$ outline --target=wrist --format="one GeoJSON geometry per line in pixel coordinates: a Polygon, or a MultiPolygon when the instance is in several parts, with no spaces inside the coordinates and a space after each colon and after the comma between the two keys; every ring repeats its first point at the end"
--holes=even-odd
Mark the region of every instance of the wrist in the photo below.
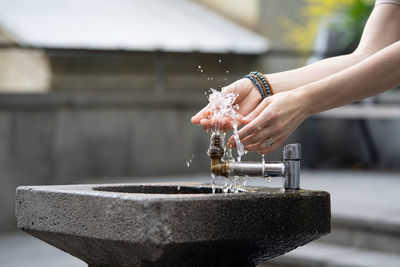
{"type": "Polygon", "coordinates": [[[281,81],[277,75],[273,73],[269,74],[264,74],[265,79],[268,80],[272,88],[273,94],[275,94],[286,91],[288,90],[283,89],[285,86],[286,85],[284,81],[281,81]]]}
{"type": "Polygon", "coordinates": [[[306,86],[302,86],[292,90],[290,91],[294,94],[295,98],[299,104],[300,105],[299,109],[300,109],[302,114],[304,115],[304,119],[308,118],[309,117],[314,114],[313,111],[313,104],[309,95],[305,87],[306,86]]]}

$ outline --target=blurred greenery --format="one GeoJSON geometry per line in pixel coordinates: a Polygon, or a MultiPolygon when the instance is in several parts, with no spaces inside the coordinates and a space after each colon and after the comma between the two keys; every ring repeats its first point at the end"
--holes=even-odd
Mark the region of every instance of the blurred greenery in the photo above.
{"type": "Polygon", "coordinates": [[[300,11],[303,18],[302,24],[297,21],[293,21],[287,18],[282,18],[280,22],[283,27],[286,31],[285,37],[289,42],[293,43],[297,51],[306,55],[311,50],[319,28],[321,23],[327,19],[336,17],[340,18],[340,23],[331,23],[332,30],[336,30],[340,32],[340,40],[338,40],[339,50],[347,50],[348,47],[358,43],[362,33],[362,30],[374,5],[375,0],[305,0],[305,5],[300,11]]]}
{"type": "Polygon", "coordinates": [[[341,23],[332,25],[332,29],[340,32],[341,34],[338,40],[339,49],[342,50],[354,49],[357,45],[362,36],[363,29],[370,14],[374,6],[373,2],[361,0],[354,0],[349,4],[344,7],[345,8],[340,8],[335,14],[341,19],[341,23]]]}

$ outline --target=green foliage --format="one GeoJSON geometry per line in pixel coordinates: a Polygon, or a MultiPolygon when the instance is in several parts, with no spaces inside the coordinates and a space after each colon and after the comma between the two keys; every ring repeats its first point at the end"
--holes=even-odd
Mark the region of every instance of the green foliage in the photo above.
{"type": "Polygon", "coordinates": [[[339,9],[336,13],[341,20],[341,22],[332,26],[334,31],[336,30],[342,33],[338,41],[341,49],[346,49],[350,47],[354,47],[359,41],[362,35],[363,29],[370,14],[374,6],[374,3],[370,1],[358,0],[352,0],[351,3],[339,9]]]}

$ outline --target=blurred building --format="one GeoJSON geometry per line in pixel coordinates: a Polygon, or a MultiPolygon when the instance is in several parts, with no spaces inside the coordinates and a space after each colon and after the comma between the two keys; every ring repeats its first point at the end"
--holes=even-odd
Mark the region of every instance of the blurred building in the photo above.
{"type": "MultiPolygon", "coordinates": [[[[205,0],[156,0],[152,1],[136,0],[96,1],[61,0],[57,1],[0,0],[0,168],[3,177],[0,181],[0,210],[4,216],[0,216],[0,229],[14,228],[14,189],[19,185],[78,183],[90,179],[186,173],[208,172],[209,160],[206,154],[210,138],[197,126],[191,125],[190,118],[208,102],[204,93],[210,88],[220,88],[241,77],[252,69],[267,73],[290,69],[305,64],[306,58],[295,53],[293,46],[285,40],[283,30],[279,22],[282,17],[288,17],[300,23],[302,19],[299,11],[304,1],[252,0],[248,1],[230,0],[215,1],[205,0]],[[193,162],[189,167],[184,163],[191,158],[193,162]]],[[[370,158],[356,122],[339,118],[329,120],[321,119],[307,121],[286,141],[303,143],[304,166],[364,166],[358,162],[375,164],[370,158]]],[[[377,165],[394,169],[399,168],[400,143],[396,145],[398,123],[391,121],[375,121],[370,125],[372,138],[389,141],[378,147],[380,159],[377,165]],[[390,130],[381,132],[382,126],[390,130]]],[[[281,159],[280,149],[267,159],[281,159]]],[[[250,153],[246,157],[259,160],[258,154],[250,153]]],[[[389,95],[390,102],[397,98],[389,95]]]]}
{"type": "Polygon", "coordinates": [[[0,216],[0,229],[14,227],[14,193],[16,186],[26,184],[50,184],[80,182],[84,179],[97,178],[198,172],[207,170],[210,163],[205,153],[208,146],[208,135],[190,123],[190,117],[208,101],[204,94],[210,87],[219,88],[237,79],[251,69],[256,69],[260,55],[265,54],[269,49],[269,43],[266,38],[193,1],[176,0],[140,1],[123,0],[113,1],[50,1],[0,0],[0,127],[0,169],[4,178],[0,180],[0,209],[4,216],[0,216]],[[185,162],[195,154],[194,164],[187,168],[185,162]]]}
{"type": "Polygon", "coordinates": [[[1,51],[1,63],[0,90],[4,91],[95,90],[117,91],[122,90],[148,91],[177,90],[204,90],[219,81],[221,85],[225,85],[227,77],[242,75],[243,70],[254,66],[258,56],[268,51],[268,42],[265,38],[191,1],[174,0],[166,1],[136,1],[120,0],[111,2],[107,1],[19,1],[0,1],[0,40],[3,47],[1,51]]]}

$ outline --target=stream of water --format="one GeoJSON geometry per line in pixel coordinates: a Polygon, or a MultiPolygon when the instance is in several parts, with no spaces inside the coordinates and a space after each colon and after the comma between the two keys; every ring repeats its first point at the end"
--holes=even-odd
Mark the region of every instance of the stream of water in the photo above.
{"type": "MultiPolygon", "coordinates": [[[[243,155],[247,154],[242,143],[240,141],[238,134],[238,124],[237,120],[239,108],[240,108],[238,104],[234,104],[238,94],[224,91],[223,86],[221,91],[211,88],[210,89],[208,95],[208,99],[210,107],[210,115],[207,117],[215,122],[221,121],[223,119],[227,119],[231,122],[233,129],[233,137],[236,144],[235,157],[232,149],[227,149],[225,142],[226,133],[222,131],[221,126],[217,123],[214,124],[214,128],[211,132],[211,136],[215,133],[221,136],[221,145],[224,150],[224,156],[221,161],[240,162],[243,155]]],[[[211,184],[213,193],[215,193],[215,179],[222,179],[224,182],[223,193],[237,193],[241,191],[246,191],[246,186],[249,176],[242,177],[236,176],[227,178],[211,174],[211,184]]],[[[198,69],[201,74],[202,78],[207,78],[203,69],[199,64],[198,69]]],[[[192,162],[194,155],[185,163],[188,168],[192,162]]],[[[266,181],[270,183],[271,178],[267,176],[266,181]]],[[[207,80],[213,80],[213,77],[208,77],[207,80]]],[[[228,74],[230,70],[226,70],[225,73],[228,74]]],[[[223,62],[219,58],[218,63],[223,62]]],[[[210,138],[210,145],[212,141],[210,138]]],[[[226,81],[227,77],[223,80],[226,81]]]]}
{"type": "MultiPolygon", "coordinates": [[[[221,139],[221,144],[224,150],[224,154],[223,161],[236,161],[240,162],[242,157],[246,152],[243,145],[240,141],[238,134],[237,114],[239,109],[239,105],[233,103],[239,94],[233,93],[228,93],[223,90],[219,91],[211,88],[208,97],[211,112],[208,118],[216,122],[213,130],[211,134],[215,133],[219,135],[221,139]],[[225,133],[221,131],[220,124],[217,123],[223,119],[227,119],[231,121],[233,128],[233,136],[236,143],[236,158],[235,158],[231,149],[227,149],[225,142],[225,133]]],[[[242,177],[236,176],[227,178],[211,174],[213,194],[215,191],[215,179],[225,179],[223,192],[228,193],[237,193],[240,191],[245,191],[248,177],[242,177]]]]}

